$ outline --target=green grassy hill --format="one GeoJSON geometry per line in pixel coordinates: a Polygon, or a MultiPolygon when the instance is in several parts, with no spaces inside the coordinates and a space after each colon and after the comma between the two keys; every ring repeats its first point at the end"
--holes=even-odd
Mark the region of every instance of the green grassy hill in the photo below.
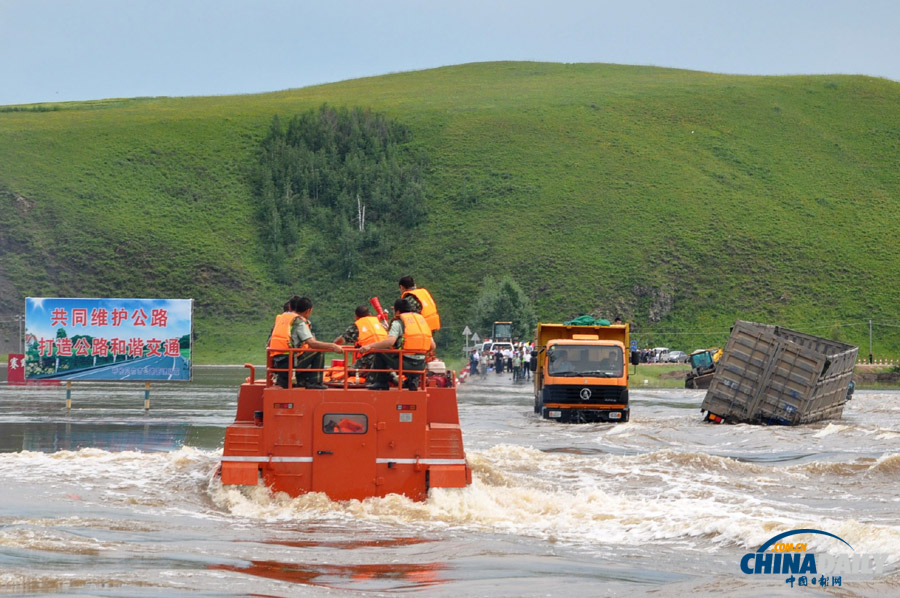
{"type": "Polygon", "coordinates": [[[595,64],[481,63],[362,79],[270,94],[195,98],[143,98],[0,108],[0,317],[22,312],[24,296],[194,297],[197,362],[259,360],[273,317],[289,293],[309,294],[316,302],[314,317],[320,337],[332,340],[352,319],[352,307],[377,294],[387,306],[396,295],[396,280],[407,272],[436,296],[444,323],[439,340],[448,348],[460,342],[483,277],[511,273],[533,300],[541,319],[559,320],[583,313],[630,320],[640,343],[688,349],[724,342],[729,326],[738,318],[782,325],[868,347],[868,319],[875,320],[875,354],[900,356],[900,241],[900,83],[858,76],[740,77],[666,69],[595,64]],[[410,236],[405,248],[365,266],[363,274],[344,281],[303,259],[303,242],[291,266],[296,275],[292,285],[277,285],[261,249],[249,178],[258,147],[275,114],[285,118],[324,104],[373,109],[410,128],[415,148],[429,157],[426,222],[410,236]]]}

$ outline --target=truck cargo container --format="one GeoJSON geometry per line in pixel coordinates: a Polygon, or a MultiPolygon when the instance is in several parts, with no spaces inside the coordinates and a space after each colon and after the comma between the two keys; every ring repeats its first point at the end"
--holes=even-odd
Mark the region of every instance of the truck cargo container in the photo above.
{"type": "Polygon", "coordinates": [[[709,421],[777,425],[796,425],[841,417],[844,405],[851,395],[853,370],[857,359],[858,347],[776,326],[737,320],[726,344],[701,407],[709,421]]]}

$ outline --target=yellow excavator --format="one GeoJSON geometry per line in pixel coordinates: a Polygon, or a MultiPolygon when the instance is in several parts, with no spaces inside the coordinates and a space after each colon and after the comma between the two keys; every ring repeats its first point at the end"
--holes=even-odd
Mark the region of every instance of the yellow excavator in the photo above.
{"type": "Polygon", "coordinates": [[[715,372],[716,365],[723,353],[722,348],[715,348],[696,350],[689,355],[689,362],[692,368],[685,378],[685,389],[707,389],[715,372]]]}

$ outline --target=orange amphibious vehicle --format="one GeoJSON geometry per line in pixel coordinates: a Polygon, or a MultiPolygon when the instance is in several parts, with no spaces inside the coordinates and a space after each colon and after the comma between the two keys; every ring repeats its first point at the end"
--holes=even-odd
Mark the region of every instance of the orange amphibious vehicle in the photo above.
{"type": "MultiPolygon", "coordinates": [[[[357,373],[347,369],[353,355],[347,353],[345,361],[335,360],[336,369],[343,369],[324,389],[299,387],[293,384],[295,368],[289,366],[289,388],[273,386],[273,369],[270,357],[265,379],[256,379],[254,367],[247,363],[251,373],[240,388],[235,422],[227,427],[221,466],[221,480],[224,485],[257,486],[260,481],[274,491],[296,496],[310,492],[323,492],[333,500],[363,499],[397,493],[415,500],[425,500],[429,489],[436,487],[464,487],[471,483],[471,470],[466,461],[459,422],[454,373],[432,365],[414,390],[391,386],[388,390],[372,390],[357,382],[357,373]]],[[[400,380],[405,376],[401,366],[397,373],[400,380]]]]}

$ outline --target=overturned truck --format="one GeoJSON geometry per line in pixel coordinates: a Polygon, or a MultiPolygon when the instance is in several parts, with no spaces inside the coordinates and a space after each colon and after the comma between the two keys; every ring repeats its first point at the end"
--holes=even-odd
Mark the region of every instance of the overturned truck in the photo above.
{"type": "Polygon", "coordinates": [[[796,425],[841,417],[844,405],[852,394],[852,377],[859,347],[775,326],[745,321],[736,321],[700,409],[706,412],[705,420],[716,422],[774,425],[796,425]]]}

